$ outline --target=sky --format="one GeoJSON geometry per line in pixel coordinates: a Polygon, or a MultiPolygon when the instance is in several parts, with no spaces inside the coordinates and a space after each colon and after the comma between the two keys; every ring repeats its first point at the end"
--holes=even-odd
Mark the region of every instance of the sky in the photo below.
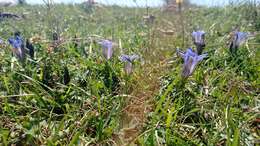
{"type": "MultiPolygon", "coordinates": [[[[163,4],[163,0],[136,0],[136,4],[134,1],[135,0],[94,0],[97,2],[105,4],[115,4],[125,6],[145,6],[147,5],[151,7],[158,6],[162,5],[163,4]]],[[[202,5],[206,5],[210,6],[215,5],[222,5],[228,2],[228,0],[191,0],[191,2],[202,5]]],[[[55,2],[72,3],[80,3],[86,0],[52,0],[55,2]]],[[[43,0],[25,0],[29,3],[38,4],[43,2],[43,0]]]]}

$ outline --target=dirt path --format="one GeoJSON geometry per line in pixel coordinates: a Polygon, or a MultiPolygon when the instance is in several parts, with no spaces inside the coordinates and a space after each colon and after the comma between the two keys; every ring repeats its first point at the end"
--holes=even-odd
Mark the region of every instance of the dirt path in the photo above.
{"type": "Polygon", "coordinates": [[[160,64],[151,64],[147,66],[146,66],[141,74],[136,75],[137,80],[137,84],[133,87],[133,91],[126,105],[127,105],[124,109],[122,113],[122,128],[119,133],[120,133],[118,139],[120,139],[121,140],[116,140],[118,145],[123,146],[129,145],[132,146],[136,145],[135,142],[139,135],[141,134],[147,120],[147,114],[153,110],[154,104],[154,97],[159,91],[160,87],[159,78],[161,76],[163,68],[165,67],[158,65],[160,64]]]}
{"type": "MultiPolygon", "coordinates": [[[[146,65],[142,66],[142,70],[137,72],[134,76],[135,80],[137,81],[135,85],[133,85],[133,90],[130,97],[126,99],[126,106],[122,112],[122,116],[121,123],[122,127],[115,141],[116,141],[118,146],[135,146],[136,141],[141,133],[142,134],[145,125],[147,121],[147,115],[154,110],[155,102],[155,96],[159,93],[160,87],[160,77],[164,75],[168,71],[167,60],[165,53],[167,54],[173,50],[159,50],[156,46],[167,48],[172,48],[172,46],[168,47],[172,42],[176,36],[174,35],[167,36],[158,32],[157,33],[157,29],[152,29],[152,32],[150,38],[151,41],[150,48],[147,53],[151,56],[144,60],[149,60],[146,65]],[[163,38],[163,40],[160,39],[163,38]],[[160,42],[160,44],[157,43],[160,42]]],[[[171,28],[175,28],[174,24],[171,22],[171,28]]],[[[160,24],[157,26],[164,26],[164,23],[160,24]]],[[[155,26],[154,28],[160,28],[155,26]]]]}

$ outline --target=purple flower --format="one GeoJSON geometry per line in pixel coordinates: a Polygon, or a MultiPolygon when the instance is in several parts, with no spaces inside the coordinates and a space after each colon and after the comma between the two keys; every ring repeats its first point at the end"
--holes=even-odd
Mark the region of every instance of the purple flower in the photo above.
{"type": "Polygon", "coordinates": [[[0,37],[0,44],[3,44],[4,42],[0,37]]]}
{"type": "Polygon", "coordinates": [[[137,55],[126,55],[124,54],[120,56],[120,60],[123,62],[133,62],[134,60],[139,58],[139,56],[137,55]]]}
{"type": "Polygon", "coordinates": [[[236,31],[234,34],[233,41],[232,39],[234,46],[240,47],[239,46],[245,42],[248,38],[248,33],[236,31]]]}
{"type": "Polygon", "coordinates": [[[129,62],[126,62],[124,68],[125,73],[128,75],[132,73],[133,68],[133,64],[129,62]]]}
{"type": "Polygon", "coordinates": [[[205,36],[205,32],[201,30],[202,31],[193,31],[192,33],[192,37],[195,44],[197,44],[204,45],[205,43],[205,39],[204,41],[205,36]]]}
{"type": "Polygon", "coordinates": [[[134,60],[138,59],[140,57],[137,55],[124,55],[124,54],[120,56],[119,59],[123,62],[125,62],[124,71],[125,69],[126,74],[131,74],[133,69],[133,64],[132,64],[134,60]]]}
{"type": "Polygon", "coordinates": [[[20,59],[24,59],[25,55],[24,44],[22,37],[20,35],[16,34],[15,37],[12,37],[8,39],[8,41],[13,48],[13,53],[20,59]]]}
{"type": "Polygon", "coordinates": [[[185,53],[181,52],[182,51],[177,50],[178,54],[184,59],[184,63],[183,67],[182,76],[185,78],[189,77],[194,71],[197,64],[201,61],[208,55],[206,54],[198,55],[197,53],[193,52],[193,51],[190,47],[185,53]]]}
{"type": "Polygon", "coordinates": [[[111,41],[107,40],[104,40],[98,43],[102,46],[103,51],[102,49],[102,52],[103,54],[106,59],[108,60],[112,57],[113,53],[113,43],[111,41]]]}
{"type": "Polygon", "coordinates": [[[205,47],[205,32],[203,31],[194,31],[192,34],[192,38],[194,43],[196,46],[197,51],[198,55],[201,55],[203,50],[205,47]]]}
{"type": "Polygon", "coordinates": [[[235,31],[233,35],[233,37],[231,41],[230,47],[230,51],[232,54],[236,54],[237,50],[239,47],[241,45],[248,39],[249,35],[248,33],[243,32],[235,31]]]}

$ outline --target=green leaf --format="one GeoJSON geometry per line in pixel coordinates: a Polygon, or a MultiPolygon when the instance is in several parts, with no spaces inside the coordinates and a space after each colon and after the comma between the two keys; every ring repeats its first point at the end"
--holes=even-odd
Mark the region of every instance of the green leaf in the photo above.
{"type": "Polygon", "coordinates": [[[79,135],[80,137],[81,132],[77,132],[72,138],[72,139],[69,144],[69,146],[71,146],[78,145],[79,139],[79,135]]]}
{"type": "Polygon", "coordinates": [[[237,127],[234,132],[234,136],[232,146],[239,146],[239,143],[240,131],[237,127]]]}

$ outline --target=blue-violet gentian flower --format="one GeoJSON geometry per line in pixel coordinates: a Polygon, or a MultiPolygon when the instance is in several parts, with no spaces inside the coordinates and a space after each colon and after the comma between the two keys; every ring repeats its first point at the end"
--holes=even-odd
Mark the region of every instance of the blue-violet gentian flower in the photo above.
{"type": "Polygon", "coordinates": [[[120,56],[119,59],[123,62],[125,62],[125,66],[124,67],[125,73],[129,75],[130,74],[132,73],[133,67],[133,61],[139,58],[139,56],[137,55],[124,55],[124,54],[120,56]]]}
{"type": "Polygon", "coordinates": [[[24,43],[22,37],[21,38],[20,34],[15,34],[15,36],[8,39],[8,41],[13,48],[13,52],[18,58],[19,59],[21,60],[24,59],[25,55],[24,43]]]}
{"type": "Polygon", "coordinates": [[[182,72],[182,76],[185,78],[189,77],[190,76],[191,76],[195,69],[195,68],[199,62],[203,60],[207,55],[207,54],[198,55],[197,53],[193,52],[194,51],[190,48],[184,53],[178,50],[177,51],[184,60],[183,68],[182,72]]]}
{"type": "Polygon", "coordinates": [[[104,57],[108,60],[112,57],[113,53],[113,43],[111,41],[107,40],[104,40],[98,43],[102,46],[102,52],[104,57]]]}
{"type": "Polygon", "coordinates": [[[192,33],[192,37],[193,41],[196,46],[197,51],[198,55],[201,55],[203,50],[205,47],[205,32],[201,30],[199,31],[193,31],[192,33]]]}
{"type": "Polygon", "coordinates": [[[249,33],[243,32],[235,31],[233,35],[233,37],[231,41],[230,48],[231,53],[234,54],[235,54],[240,45],[242,45],[248,38],[249,37],[249,33]]]}

